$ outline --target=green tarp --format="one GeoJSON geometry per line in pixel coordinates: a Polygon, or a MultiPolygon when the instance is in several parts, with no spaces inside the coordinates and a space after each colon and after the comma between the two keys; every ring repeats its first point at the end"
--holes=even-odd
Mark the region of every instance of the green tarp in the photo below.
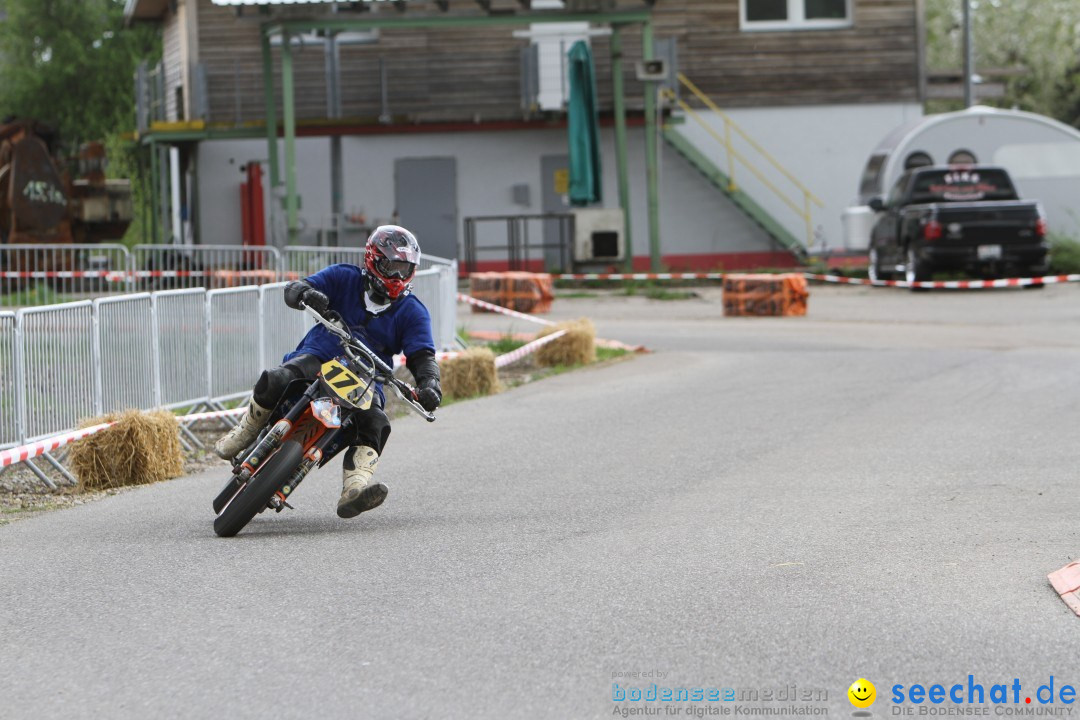
{"type": "Polygon", "coordinates": [[[576,207],[600,202],[602,198],[600,151],[595,73],[590,47],[583,41],[577,41],[568,52],[570,95],[568,109],[569,169],[570,173],[569,192],[570,203],[576,207]]]}

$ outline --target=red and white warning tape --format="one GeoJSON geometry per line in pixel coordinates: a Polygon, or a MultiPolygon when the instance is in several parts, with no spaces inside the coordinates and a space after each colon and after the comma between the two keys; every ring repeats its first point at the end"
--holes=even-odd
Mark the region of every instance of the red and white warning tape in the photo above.
{"type": "Polygon", "coordinates": [[[499,356],[495,360],[495,364],[496,368],[500,368],[515,362],[534,352],[542,346],[566,334],[566,330],[560,330],[540,338],[518,348],[512,351],[499,356]]]}
{"type": "Polygon", "coordinates": [[[55,270],[51,271],[0,271],[0,279],[104,279],[114,282],[118,282],[133,278],[196,278],[222,276],[241,278],[252,277],[264,277],[269,270],[245,270],[241,271],[223,270],[151,270],[129,271],[66,271],[55,270]]]}
{"type": "Polygon", "coordinates": [[[726,274],[718,272],[709,272],[707,273],[598,273],[576,274],[552,274],[553,279],[568,280],[702,280],[706,279],[713,280],[722,280],[726,274]]]}
{"type": "Polygon", "coordinates": [[[912,282],[892,280],[882,280],[874,281],[862,278],[850,278],[841,276],[803,273],[808,280],[842,284],[884,287],[940,289],[977,289],[1017,287],[1075,282],[1080,282],[1080,274],[1057,275],[1026,278],[1009,278],[990,280],[928,281],[920,281],[912,282]]]}
{"type": "MultiPolygon", "coordinates": [[[[852,278],[825,274],[803,273],[805,279],[831,283],[883,287],[942,289],[979,289],[1017,287],[1075,282],[1080,282],[1080,274],[1056,275],[1025,278],[1010,278],[991,280],[921,281],[911,283],[901,280],[887,280],[873,281],[863,278],[852,278]]],[[[585,274],[556,274],[551,277],[567,280],[723,280],[727,273],[713,272],[709,273],[639,273],[629,274],[607,273],[585,274]]]]}
{"type": "Polygon", "coordinates": [[[457,297],[458,300],[484,309],[489,311],[522,319],[546,326],[554,326],[556,323],[524,313],[519,312],[474,298],[468,295],[458,292],[457,297]]]}
{"type": "MultiPolygon", "coordinates": [[[[71,443],[97,433],[115,424],[111,422],[96,425],[57,435],[32,443],[0,452],[0,468],[29,460],[59,449],[71,443]]],[[[242,414],[247,408],[242,407],[230,410],[198,413],[177,417],[177,421],[185,424],[196,421],[242,414]]]]}
{"type": "MultiPolygon", "coordinates": [[[[437,352],[435,358],[437,362],[442,360],[451,359],[460,355],[460,352],[452,351],[454,352],[437,352]]],[[[406,357],[404,354],[398,354],[393,357],[393,368],[396,369],[405,365],[406,357]]]]}
{"type": "Polygon", "coordinates": [[[229,410],[198,413],[178,417],[177,421],[183,424],[186,424],[202,420],[240,415],[247,411],[246,405],[229,410]]]}
{"type": "Polygon", "coordinates": [[[0,452],[0,468],[26,461],[65,446],[70,443],[96,433],[110,426],[115,423],[104,423],[55,436],[19,447],[0,452]]]}
{"type": "Polygon", "coordinates": [[[120,271],[4,271],[0,273],[0,278],[7,279],[103,279],[111,281],[118,281],[126,278],[128,273],[120,271]]]}

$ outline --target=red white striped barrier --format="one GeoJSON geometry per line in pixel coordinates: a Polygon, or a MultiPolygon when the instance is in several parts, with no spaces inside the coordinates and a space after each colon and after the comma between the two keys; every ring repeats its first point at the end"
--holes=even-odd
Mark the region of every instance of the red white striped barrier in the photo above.
{"type": "Polygon", "coordinates": [[[123,281],[132,278],[190,278],[212,277],[219,275],[227,275],[240,278],[249,277],[262,277],[266,271],[253,270],[245,271],[219,270],[141,270],[137,271],[0,271],[0,279],[104,279],[115,282],[123,281]]]}
{"type": "Polygon", "coordinates": [[[576,274],[552,274],[553,279],[568,280],[706,280],[722,280],[726,274],[719,272],[711,272],[707,273],[598,273],[576,274]]]}
{"type": "Polygon", "coordinates": [[[490,311],[533,322],[541,325],[552,326],[557,323],[524,313],[519,312],[474,298],[468,295],[458,292],[457,297],[458,300],[490,311]]]}
{"type": "MultiPolygon", "coordinates": [[[[911,283],[901,280],[885,280],[873,281],[863,278],[852,278],[827,274],[803,273],[805,279],[831,283],[883,287],[942,289],[981,289],[1015,287],[1076,282],[1080,282],[1080,274],[1055,275],[1025,278],[1009,278],[990,280],[922,281],[911,283]]],[[[711,273],[639,273],[629,274],[607,273],[583,274],[555,274],[554,278],[568,280],[723,280],[727,273],[715,272],[711,273]]]]}
{"type": "MultiPolygon", "coordinates": [[[[469,336],[475,339],[483,341],[497,341],[506,337],[515,340],[527,342],[536,339],[536,335],[529,333],[518,333],[508,334],[491,331],[478,331],[474,330],[467,332],[469,336]]],[[[595,338],[595,344],[599,347],[622,350],[629,352],[645,353],[649,351],[646,347],[639,345],[635,346],[626,344],[619,341],[600,338],[595,338]]]]}
{"type": "Polygon", "coordinates": [[[566,330],[560,330],[549,335],[540,338],[512,351],[499,356],[495,360],[495,364],[496,368],[500,368],[515,362],[534,352],[542,346],[566,334],[566,330]]]}
{"type": "Polygon", "coordinates": [[[207,412],[201,413],[196,413],[178,417],[177,421],[184,424],[195,422],[200,420],[213,419],[224,417],[234,416],[243,414],[247,409],[246,405],[231,410],[207,412]]]}
{"type": "MultiPolygon", "coordinates": [[[[438,352],[434,355],[437,362],[442,360],[451,359],[461,354],[460,352],[453,351],[455,352],[438,352]]],[[[393,357],[393,368],[396,369],[405,365],[406,356],[402,354],[398,354],[393,357]]]]}
{"type": "MultiPolygon", "coordinates": [[[[92,426],[54,436],[32,443],[0,452],[0,468],[29,460],[59,449],[71,443],[97,433],[115,424],[111,422],[92,426]]],[[[181,423],[188,423],[200,420],[211,419],[241,414],[246,411],[246,406],[230,410],[198,413],[177,417],[177,421],[181,423]]]]}
{"type": "Polygon", "coordinates": [[[0,468],[14,464],[24,462],[41,455],[58,449],[70,443],[96,433],[115,424],[113,423],[104,423],[55,436],[30,444],[0,452],[0,468]]]}
{"type": "Polygon", "coordinates": [[[1057,275],[1026,278],[1009,278],[990,280],[926,281],[911,282],[895,280],[882,280],[874,281],[862,278],[853,278],[831,275],[804,273],[805,279],[831,283],[883,287],[942,289],[985,289],[1080,282],[1080,274],[1057,275]]]}
{"type": "Polygon", "coordinates": [[[121,271],[4,271],[0,273],[0,278],[5,279],[103,279],[111,281],[120,281],[128,278],[128,273],[121,271]]]}

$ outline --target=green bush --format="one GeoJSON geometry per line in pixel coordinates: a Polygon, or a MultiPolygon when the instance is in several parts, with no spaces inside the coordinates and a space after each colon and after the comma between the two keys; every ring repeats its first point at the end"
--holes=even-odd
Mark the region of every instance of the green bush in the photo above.
{"type": "Polygon", "coordinates": [[[1069,274],[1080,273],[1080,241],[1058,233],[1050,233],[1050,257],[1049,262],[1051,271],[1057,274],[1069,274]]]}

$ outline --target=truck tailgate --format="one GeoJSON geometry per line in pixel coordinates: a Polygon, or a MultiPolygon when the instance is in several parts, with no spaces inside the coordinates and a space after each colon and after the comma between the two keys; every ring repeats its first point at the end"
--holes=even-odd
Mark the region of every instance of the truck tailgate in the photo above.
{"type": "Polygon", "coordinates": [[[1041,240],[1036,233],[1036,224],[1040,216],[1037,203],[1021,201],[978,203],[943,203],[935,205],[936,218],[942,227],[942,236],[937,243],[959,245],[984,244],[1012,245],[1017,244],[1031,244],[1041,240]]]}

